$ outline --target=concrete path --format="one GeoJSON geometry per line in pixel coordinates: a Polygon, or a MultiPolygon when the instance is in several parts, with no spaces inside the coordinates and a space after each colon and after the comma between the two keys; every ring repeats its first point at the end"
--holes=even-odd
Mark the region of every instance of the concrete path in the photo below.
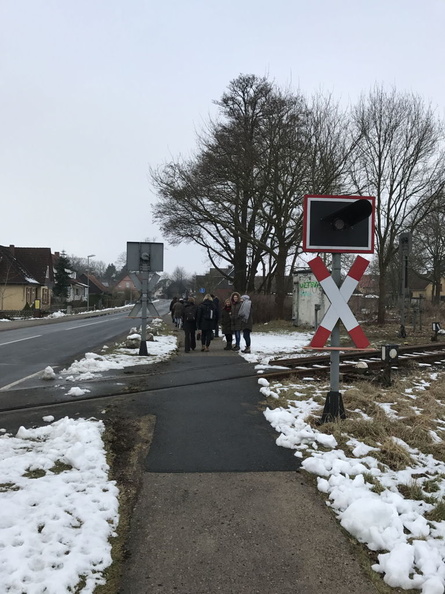
{"type": "Polygon", "coordinates": [[[253,368],[235,353],[223,351],[223,342],[214,340],[210,353],[182,353],[167,366],[163,377],[153,377],[150,393],[137,399],[144,402],[144,410],[157,417],[153,441],[146,462],[142,488],[134,514],[129,542],[129,557],[124,570],[120,594],[210,594],[214,593],[233,594],[249,593],[270,594],[375,594],[376,590],[359,566],[350,544],[310,479],[299,471],[298,462],[291,451],[275,446],[276,434],[265,420],[258,404],[260,397],[257,379],[252,376],[253,368]]]}

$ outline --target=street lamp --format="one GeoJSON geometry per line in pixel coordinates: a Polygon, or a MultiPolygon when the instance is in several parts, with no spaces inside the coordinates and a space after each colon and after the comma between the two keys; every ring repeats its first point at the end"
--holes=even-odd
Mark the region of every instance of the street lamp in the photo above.
{"type": "Polygon", "coordinates": [[[89,311],[90,288],[90,281],[89,277],[90,271],[90,258],[95,257],[95,254],[91,254],[87,256],[87,311],[89,311]]]}

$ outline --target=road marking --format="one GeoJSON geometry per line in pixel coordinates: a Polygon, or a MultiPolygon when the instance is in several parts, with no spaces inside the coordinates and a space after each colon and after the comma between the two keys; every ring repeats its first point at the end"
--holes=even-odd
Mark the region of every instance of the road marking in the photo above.
{"type": "Polygon", "coordinates": [[[26,338],[20,339],[19,339],[3,343],[0,343],[0,346],[3,346],[15,343],[32,339],[42,336],[43,335],[37,335],[26,338]]]}
{"type": "MultiPolygon", "coordinates": [[[[31,379],[37,376],[41,376],[44,370],[40,370],[40,371],[15,381],[7,385],[0,388],[0,392],[3,391],[7,390],[29,379],[31,379]]],[[[53,366],[53,369],[55,369],[60,366],[53,366]]]]}
{"type": "Polygon", "coordinates": [[[95,322],[79,325],[73,326],[70,328],[65,328],[64,330],[68,331],[76,329],[81,329],[87,326],[95,325],[105,323],[109,320],[104,320],[102,321],[95,322]]]}

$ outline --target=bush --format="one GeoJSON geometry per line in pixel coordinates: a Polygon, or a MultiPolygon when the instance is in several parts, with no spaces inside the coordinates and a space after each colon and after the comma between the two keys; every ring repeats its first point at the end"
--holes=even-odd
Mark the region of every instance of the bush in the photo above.
{"type": "MultiPolygon", "coordinates": [[[[279,319],[276,313],[275,299],[275,295],[253,294],[251,298],[253,310],[253,320],[255,324],[259,324],[268,322],[279,319]]],[[[292,296],[287,296],[285,300],[283,320],[291,321],[292,317],[292,296]]]]}

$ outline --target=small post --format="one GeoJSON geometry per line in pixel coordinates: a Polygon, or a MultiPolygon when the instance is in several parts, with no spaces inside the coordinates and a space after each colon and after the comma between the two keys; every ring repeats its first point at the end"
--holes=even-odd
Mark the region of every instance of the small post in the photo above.
{"type": "Polygon", "coordinates": [[[315,312],[315,324],[314,322],[315,331],[318,327],[318,312],[320,311],[321,307],[321,305],[319,304],[315,304],[314,308],[315,312]]]}
{"type": "Polygon", "coordinates": [[[432,328],[433,334],[431,338],[431,341],[437,342],[438,340],[438,335],[439,331],[441,328],[441,326],[439,322],[432,322],[432,328]]]}
{"type": "Polygon", "coordinates": [[[387,387],[391,386],[392,382],[391,377],[391,368],[393,363],[397,361],[399,352],[399,345],[393,344],[386,345],[382,345],[381,350],[381,358],[385,365],[384,366],[382,380],[383,384],[387,387]]]}

